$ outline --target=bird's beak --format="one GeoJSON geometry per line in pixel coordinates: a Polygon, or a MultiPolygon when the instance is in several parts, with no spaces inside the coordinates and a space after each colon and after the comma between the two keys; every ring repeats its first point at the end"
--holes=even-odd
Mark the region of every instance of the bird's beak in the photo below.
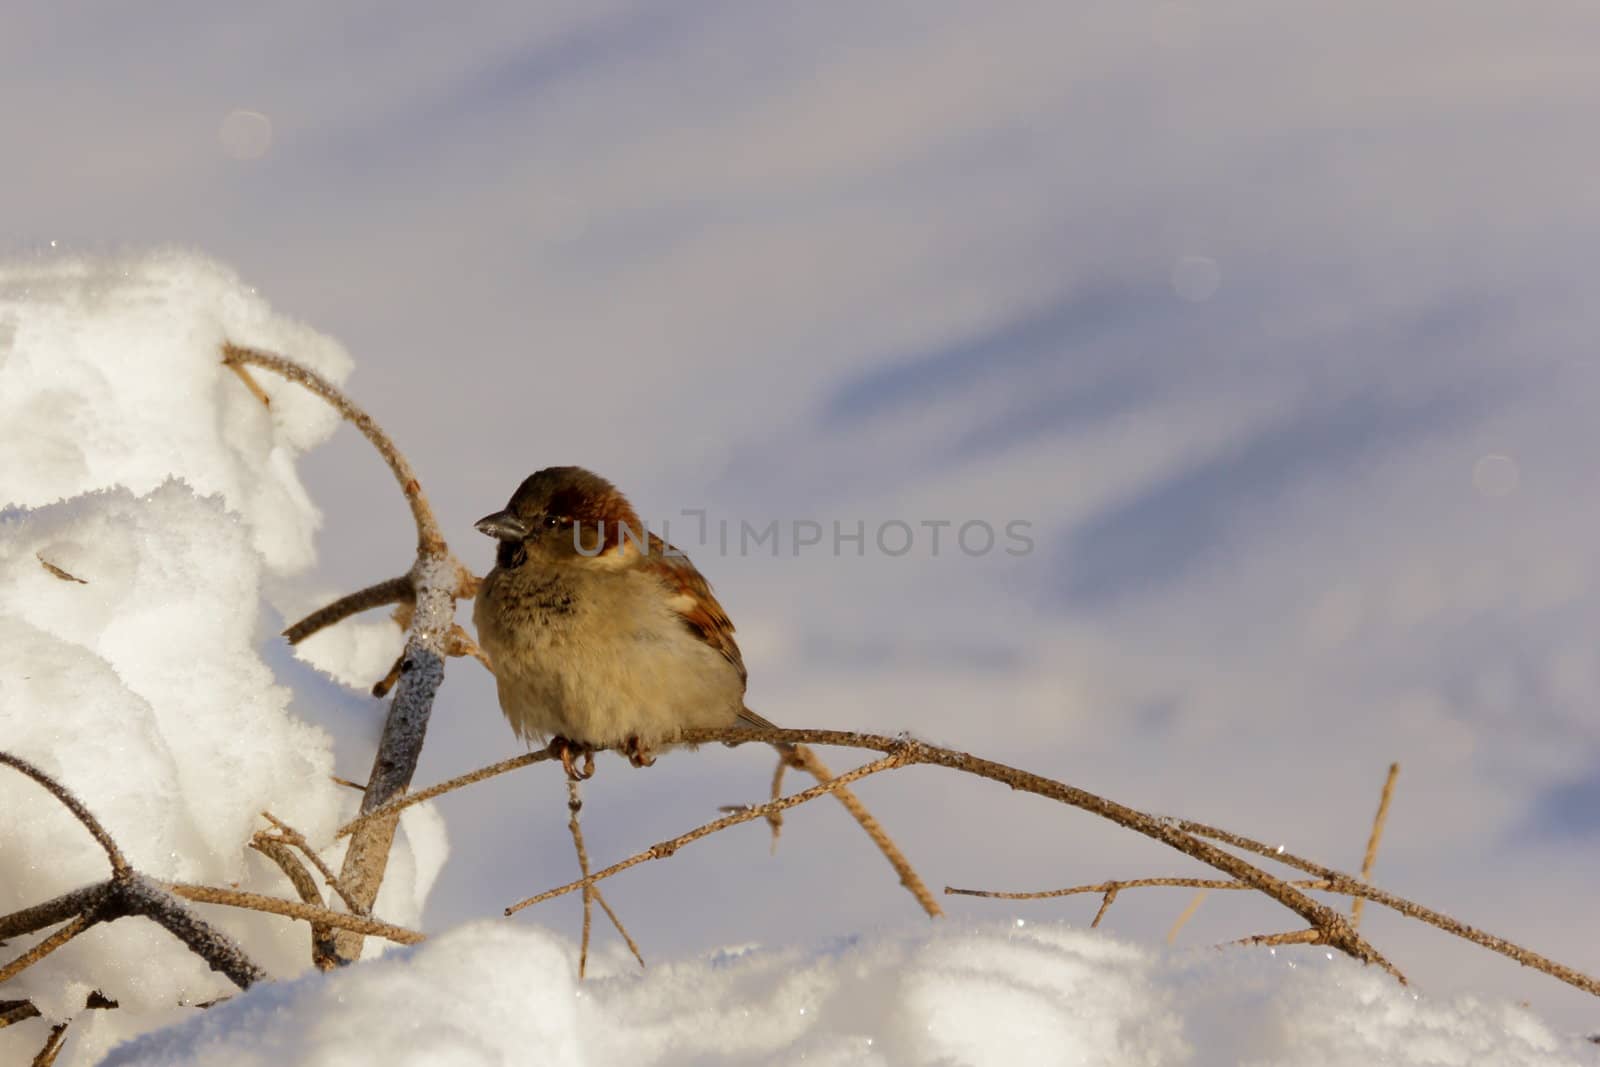
{"type": "Polygon", "coordinates": [[[532,531],[531,527],[524,521],[508,511],[501,511],[489,515],[481,519],[475,524],[475,528],[482,533],[503,541],[516,542],[526,539],[532,531]]]}

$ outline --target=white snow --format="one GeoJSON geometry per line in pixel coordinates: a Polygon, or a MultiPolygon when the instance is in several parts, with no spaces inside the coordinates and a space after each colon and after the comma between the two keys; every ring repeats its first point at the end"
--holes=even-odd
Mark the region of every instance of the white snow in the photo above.
{"type": "MultiPolygon", "coordinates": [[[[355,794],[333,784],[327,683],[300,674],[291,689],[261,653],[276,640],[265,596],[304,609],[327,595],[285,582],[314,560],[318,515],[296,475],[296,458],[329,436],[337,423],[321,402],[262,375],[274,403],[265,409],[218,360],[222,339],[287,352],[341,381],[352,364],[338,343],[278,315],[228,270],[195,255],[165,252],[127,258],[42,258],[0,266],[0,745],[36,763],[78,793],[146,875],[289,895],[281,873],[245,846],[266,809],[296,825],[337,864],[331,833],[354,810],[355,794]]],[[[641,976],[621,952],[605,947],[590,981],[577,982],[573,943],[526,920],[476,922],[330,975],[308,973],[308,929],[280,918],[211,907],[203,910],[278,978],[209,1011],[193,1006],[233,990],[154,925],[135,919],[98,927],[0,989],[0,999],[31,998],[48,1018],[0,1030],[0,1062],[26,1062],[49,1021],[73,1018],[60,1066],[95,1064],[314,1064],[726,1063],[1547,1064],[1592,1062],[1578,1038],[1556,1036],[1532,1014],[1497,1000],[1422,998],[1379,973],[1312,949],[1169,954],[1055,923],[945,921],[818,945],[765,945],[654,965],[641,976]],[[120,1002],[116,1011],[80,1011],[95,989],[120,1002]]],[[[0,913],[105,877],[105,858],[61,807],[22,776],[0,769],[0,913]]],[[[408,812],[375,913],[393,922],[416,925],[449,849],[441,816],[425,805],[408,812]]],[[[394,626],[343,627],[313,648],[319,665],[365,685],[394,652],[394,626]]],[[[39,935],[4,946],[7,961],[39,935]]]]}
{"type": "MultiPolygon", "coordinates": [[[[279,870],[245,846],[268,809],[323,846],[355,806],[355,793],[334,784],[331,740],[316,724],[317,692],[297,694],[277,683],[260,654],[263,579],[309,564],[317,515],[296,477],[292,459],[337,426],[321,402],[280,386],[268,412],[220,362],[217,347],[223,337],[291,352],[340,379],[351,363],[337,343],[275,315],[223,267],[191,255],[165,254],[107,261],[68,259],[0,266],[0,520],[0,747],[36,764],[75,791],[111,832],[134,867],[153,877],[293,895],[279,870]],[[56,576],[45,562],[82,581],[56,576]]],[[[91,1012],[76,1028],[62,1063],[89,1063],[120,1036],[150,1028],[178,1009],[233,990],[167,934],[141,919],[100,926],[8,983],[0,999],[30,998],[51,1019],[71,1018],[95,989],[120,1002],[117,1011],[91,1012]]],[[[8,912],[107,876],[107,861],[82,828],[42,788],[0,767],[0,912],[8,912]]],[[[408,819],[376,911],[393,922],[415,924],[446,852],[442,823],[430,810],[408,819]]],[[[208,907],[205,915],[240,939],[254,958],[275,975],[290,976],[309,966],[307,930],[277,917],[208,907]]],[[[0,1063],[29,1058],[40,1040],[29,1026],[0,1030],[0,1063]]],[[[19,938],[3,950],[7,960],[33,940],[19,938]]]]}
{"type": "Polygon", "coordinates": [[[345,972],[264,987],[117,1051],[106,1063],[123,1067],[266,1067],[285,1064],[406,1065],[622,1064],[661,1065],[814,1063],[866,1067],[895,1064],[1046,1065],[1238,1065],[1496,1064],[1502,1067],[1591,1063],[1581,1040],[1558,1038],[1526,1010],[1464,998],[1430,1003],[1374,970],[1317,951],[1171,954],[1132,946],[1093,931],[1046,923],[944,923],[806,948],[757,948],[653,967],[641,976],[618,956],[614,973],[577,984],[572,943],[516,922],[483,921],[345,972]]]}

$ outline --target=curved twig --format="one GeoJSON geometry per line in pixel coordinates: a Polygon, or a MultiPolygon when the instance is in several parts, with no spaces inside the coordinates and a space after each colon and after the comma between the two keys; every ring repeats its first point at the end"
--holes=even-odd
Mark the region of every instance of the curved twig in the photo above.
{"type": "MultiPolygon", "coordinates": [[[[942,917],[943,910],[911,864],[879,822],[851,790],[841,787],[833,791],[833,795],[846,809],[894,868],[902,885],[910,892],[930,918],[942,917]]],[[[804,745],[778,746],[780,752],[822,784],[832,779],[832,773],[810,747],[804,745]]],[[[773,818],[781,818],[776,809],[769,821],[773,828],[775,844],[779,823],[772,823],[773,818]]],[[[773,784],[775,791],[781,784],[781,775],[775,774],[773,784]]]]}
{"type": "Polygon", "coordinates": [[[247,364],[267,369],[307,389],[331,405],[372,443],[392,471],[411,509],[419,537],[419,551],[424,553],[442,551],[445,543],[437,523],[412,467],[381,426],[334,385],[315,371],[287,358],[253,348],[226,342],[222,345],[223,361],[228,366],[247,364]]]}
{"type": "Polygon", "coordinates": [[[32,779],[48,791],[79,820],[105,851],[113,872],[119,876],[128,874],[131,870],[130,866],[113,839],[101,824],[73,793],[50,776],[26,760],[5,752],[0,752],[0,761],[32,779]]]}
{"type": "Polygon", "coordinates": [[[317,610],[285,629],[283,635],[291,645],[296,644],[325,628],[361,612],[390,604],[413,600],[415,595],[410,575],[402,575],[378,583],[343,597],[317,610]]]}

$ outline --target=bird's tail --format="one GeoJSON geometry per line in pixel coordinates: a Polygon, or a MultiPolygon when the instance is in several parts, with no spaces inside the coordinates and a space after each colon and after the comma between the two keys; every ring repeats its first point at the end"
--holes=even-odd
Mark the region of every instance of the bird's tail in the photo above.
{"type": "Polygon", "coordinates": [[[747,707],[744,707],[738,717],[741,724],[760,729],[780,729],[776,725],[747,707]]]}

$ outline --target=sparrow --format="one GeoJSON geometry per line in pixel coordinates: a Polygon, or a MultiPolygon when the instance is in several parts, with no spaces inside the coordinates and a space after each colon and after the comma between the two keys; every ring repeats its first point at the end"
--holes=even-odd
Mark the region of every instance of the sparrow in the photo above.
{"type": "Polygon", "coordinates": [[[576,466],[539,469],[520,484],[505,508],[478,521],[475,528],[498,541],[495,564],[481,583],[472,612],[479,643],[491,662],[502,711],[520,739],[547,744],[573,778],[590,777],[596,748],[618,747],[635,767],[652,764],[654,753],[673,744],[686,728],[739,725],[774,728],[744,704],[747,675],[731,622],[700,573],[682,552],[647,530],[623,494],[608,480],[576,466]],[[573,765],[579,754],[587,761],[582,774],[573,765]]]}

